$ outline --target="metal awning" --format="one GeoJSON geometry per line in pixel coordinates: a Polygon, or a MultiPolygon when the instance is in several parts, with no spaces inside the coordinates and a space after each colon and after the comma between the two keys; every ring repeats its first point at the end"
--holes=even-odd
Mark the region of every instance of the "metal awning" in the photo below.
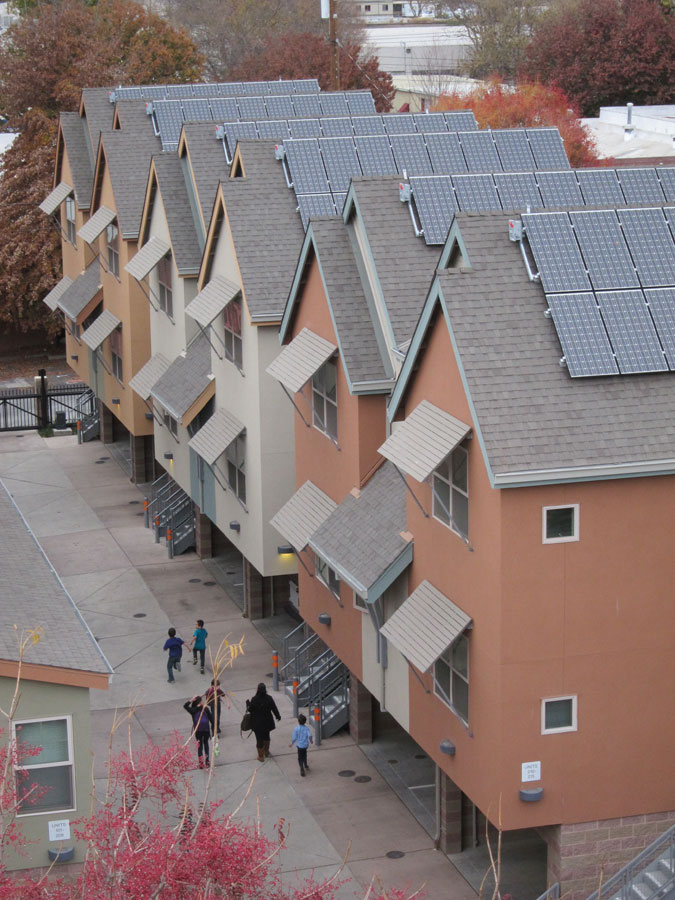
{"type": "Polygon", "coordinates": [[[200,293],[191,301],[185,309],[185,313],[196,321],[204,328],[208,327],[211,323],[240,292],[240,287],[232,281],[218,275],[213,277],[200,293]]]}
{"type": "Polygon", "coordinates": [[[394,647],[422,673],[427,672],[435,662],[448,648],[472,623],[471,618],[449,599],[425,580],[418,587],[380,629],[380,633],[390,641],[394,647]]]}
{"type": "Polygon", "coordinates": [[[82,340],[92,351],[96,351],[110,334],[121,324],[120,320],[109,311],[105,309],[91,325],[81,335],[82,340]]]}
{"type": "Polygon", "coordinates": [[[267,373],[277,380],[288,390],[293,394],[299,392],[319,369],[336,352],[337,347],[304,327],[301,332],[289,343],[266,369],[267,373]]]}
{"type": "Polygon", "coordinates": [[[226,410],[220,409],[215,412],[187,444],[211,467],[218,458],[245,428],[244,424],[226,410]]]}
{"type": "Polygon", "coordinates": [[[85,271],[81,273],[59,299],[57,305],[71,320],[76,321],[102,288],[100,276],[100,266],[97,257],[85,271]]]}
{"type": "Polygon", "coordinates": [[[125,270],[137,280],[142,281],[160,261],[165,256],[170,252],[170,245],[159,237],[153,236],[147,243],[143,245],[130,262],[125,265],[125,270]]]}
{"type": "Polygon", "coordinates": [[[379,449],[380,454],[391,461],[395,466],[422,483],[472,430],[469,426],[424,399],[397,428],[379,449]]]}
{"type": "Polygon", "coordinates": [[[312,536],[337,507],[336,503],[309,480],[303,484],[271,520],[271,525],[298,551],[304,550],[312,536]]]}
{"type": "Polygon", "coordinates": [[[111,223],[116,217],[116,213],[106,207],[101,207],[87,222],[78,232],[78,236],[88,244],[92,244],[111,223]]]}
{"type": "Polygon", "coordinates": [[[195,404],[203,398],[204,404],[212,396],[215,388],[213,375],[211,371],[211,348],[204,335],[199,335],[186,350],[177,356],[151,389],[151,396],[172,416],[180,423],[187,425],[187,421],[183,422],[183,417],[191,410],[195,412],[195,404]]]}
{"type": "Polygon", "coordinates": [[[47,215],[53,215],[69,195],[73,192],[73,188],[62,180],[50,193],[40,205],[39,203],[39,209],[47,215]]]}
{"type": "Polygon", "coordinates": [[[54,312],[58,306],[58,302],[61,297],[73,283],[72,279],[65,275],[52,290],[43,298],[43,302],[54,312]]]}
{"type": "Polygon", "coordinates": [[[150,396],[151,392],[154,385],[169,367],[171,363],[163,354],[157,353],[130,379],[129,385],[133,391],[137,394],[146,402],[150,396]]]}

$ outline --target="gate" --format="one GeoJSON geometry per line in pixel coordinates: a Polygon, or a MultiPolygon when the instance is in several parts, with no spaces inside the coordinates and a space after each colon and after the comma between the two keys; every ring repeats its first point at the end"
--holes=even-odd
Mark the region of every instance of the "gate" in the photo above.
{"type": "MultiPolygon", "coordinates": [[[[78,401],[89,388],[84,382],[57,386],[49,386],[41,370],[39,382],[36,378],[36,387],[0,388],[0,432],[5,431],[35,430],[53,426],[60,427],[74,426],[82,417],[82,413],[78,406],[78,401]]],[[[93,414],[95,398],[92,393],[89,401],[93,414]]]]}

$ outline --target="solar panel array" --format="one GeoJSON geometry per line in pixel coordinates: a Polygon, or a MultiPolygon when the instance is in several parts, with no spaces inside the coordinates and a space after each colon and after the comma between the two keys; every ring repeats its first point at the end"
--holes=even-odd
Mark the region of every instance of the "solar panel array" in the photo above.
{"type": "MultiPolygon", "coordinates": [[[[414,204],[426,244],[444,244],[456,211],[480,212],[503,209],[509,210],[577,208],[608,205],[613,207],[640,202],[661,203],[675,201],[675,167],[665,168],[609,169],[547,171],[441,176],[430,178],[414,177],[410,179],[414,204]],[[635,187],[638,180],[646,189],[639,195],[649,199],[635,200],[635,187]]],[[[647,240],[643,229],[641,240],[647,240]]],[[[453,160],[448,157],[448,165],[452,166],[453,160]]]]}
{"type": "MultiPolygon", "coordinates": [[[[675,371],[675,207],[644,207],[549,213],[529,213],[522,216],[525,233],[536,264],[570,375],[576,377],[675,371]]],[[[638,184],[662,188],[661,170],[647,169],[638,184]]],[[[634,189],[633,174],[643,170],[618,170],[622,188],[627,193],[634,189]]],[[[672,186],[674,169],[664,180],[672,186]]]]}
{"type": "Polygon", "coordinates": [[[205,83],[128,86],[120,86],[110,93],[111,102],[128,99],[156,100],[244,96],[260,96],[274,94],[287,94],[315,93],[320,91],[318,80],[314,78],[305,79],[245,82],[205,83]]]}

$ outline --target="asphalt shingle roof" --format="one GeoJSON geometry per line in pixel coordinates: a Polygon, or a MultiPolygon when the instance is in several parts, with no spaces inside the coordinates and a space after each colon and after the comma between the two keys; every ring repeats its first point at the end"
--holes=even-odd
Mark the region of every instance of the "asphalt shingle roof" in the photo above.
{"type": "Polygon", "coordinates": [[[174,259],[179,273],[197,274],[201,264],[202,254],[191,212],[181,163],[176,153],[164,153],[155,156],[153,160],[170,235],[174,259]]]}
{"type": "Polygon", "coordinates": [[[138,237],[148,178],[151,157],[161,149],[160,142],[149,125],[145,128],[111,131],[100,135],[113,188],[120,230],[123,238],[132,240],[138,237]]]}
{"type": "Polygon", "coordinates": [[[61,129],[71,171],[76,203],[79,209],[89,209],[93,185],[93,170],[85,134],[86,124],[84,119],[74,112],[61,113],[60,119],[61,129]]]}
{"type": "Polygon", "coordinates": [[[75,280],[69,288],[59,299],[57,305],[71,319],[75,321],[93,299],[101,288],[100,264],[98,256],[75,280]]]}
{"type": "Polygon", "coordinates": [[[86,125],[88,129],[91,152],[90,164],[93,176],[100,133],[112,129],[115,106],[109,102],[109,88],[85,88],[82,92],[84,110],[86,118],[86,125]]]}
{"type": "Polygon", "coordinates": [[[151,391],[151,396],[179,421],[208,386],[211,380],[211,347],[206,337],[201,333],[188,348],[185,355],[180,354],[154,384],[151,391]]]}
{"type": "Polygon", "coordinates": [[[229,169],[221,143],[215,137],[215,122],[207,123],[187,123],[183,126],[187,145],[187,149],[194,178],[198,201],[206,230],[208,228],[220,179],[227,178],[229,169]]]}

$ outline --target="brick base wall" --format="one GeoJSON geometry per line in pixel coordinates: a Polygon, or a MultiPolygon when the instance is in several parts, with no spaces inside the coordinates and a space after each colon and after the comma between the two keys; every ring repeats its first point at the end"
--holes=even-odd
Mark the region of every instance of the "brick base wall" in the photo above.
{"type": "Polygon", "coordinates": [[[611,877],[675,822],[675,810],[661,813],[648,814],[542,828],[538,831],[548,846],[548,885],[559,882],[566,900],[583,900],[611,877]]]}
{"type": "Polygon", "coordinates": [[[100,441],[105,444],[114,442],[114,418],[112,412],[107,408],[103,402],[99,398],[98,402],[99,410],[100,441]]]}
{"type": "Polygon", "coordinates": [[[202,559],[211,558],[213,555],[213,526],[211,520],[200,511],[199,507],[195,504],[194,508],[195,518],[195,535],[196,553],[202,559]]]}
{"type": "Polygon", "coordinates": [[[439,812],[440,828],[438,847],[442,852],[448,854],[461,852],[462,848],[462,792],[457,786],[445,773],[440,772],[440,808],[439,812]]]}
{"type": "Polygon", "coordinates": [[[131,481],[137,484],[152,482],[154,479],[154,441],[153,436],[138,436],[130,435],[131,462],[132,470],[131,481]]]}
{"type": "Polygon", "coordinates": [[[244,558],[243,563],[244,597],[244,606],[245,614],[251,619],[256,619],[264,617],[264,595],[263,576],[244,558]]]}
{"type": "Polygon", "coordinates": [[[350,714],[349,725],[350,733],[357,744],[372,743],[373,739],[373,716],[372,695],[356,677],[353,673],[350,673],[350,714]]]}

